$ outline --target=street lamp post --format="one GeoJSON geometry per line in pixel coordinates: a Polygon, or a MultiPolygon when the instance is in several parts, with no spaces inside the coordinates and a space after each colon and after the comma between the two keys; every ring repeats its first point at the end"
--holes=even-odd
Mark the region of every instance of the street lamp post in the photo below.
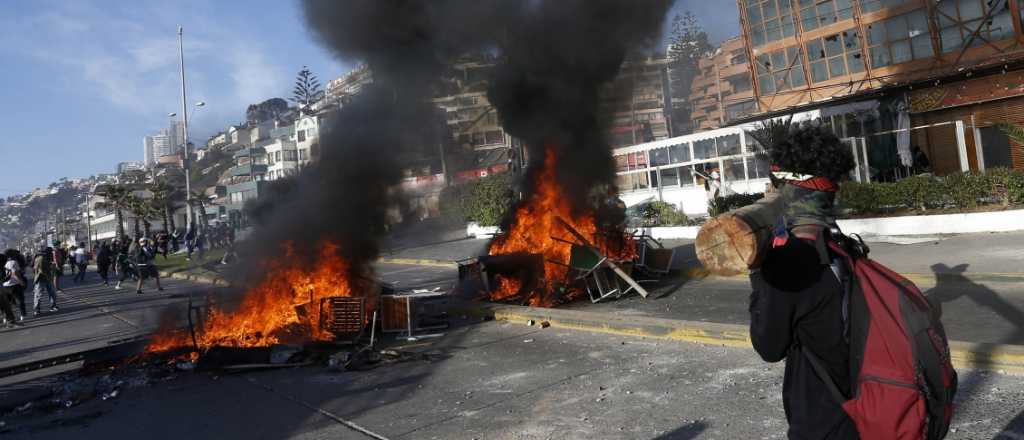
{"type": "Polygon", "coordinates": [[[186,214],[186,221],[188,229],[192,227],[193,217],[191,201],[190,166],[190,154],[188,144],[188,126],[185,73],[184,65],[182,40],[183,28],[179,25],[178,30],[179,56],[179,61],[181,81],[181,92],[182,98],[181,102],[183,126],[184,150],[184,161],[183,166],[185,178],[186,203],[187,207],[186,214]]]}

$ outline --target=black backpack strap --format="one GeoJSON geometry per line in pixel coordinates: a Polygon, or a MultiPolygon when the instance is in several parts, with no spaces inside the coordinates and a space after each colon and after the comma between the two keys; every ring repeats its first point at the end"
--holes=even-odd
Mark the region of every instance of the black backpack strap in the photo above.
{"type": "Polygon", "coordinates": [[[844,396],[835,382],[829,374],[822,361],[808,349],[801,345],[800,350],[808,360],[817,375],[823,382],[837,404],[842,406],[848,399],[844,396]]]}

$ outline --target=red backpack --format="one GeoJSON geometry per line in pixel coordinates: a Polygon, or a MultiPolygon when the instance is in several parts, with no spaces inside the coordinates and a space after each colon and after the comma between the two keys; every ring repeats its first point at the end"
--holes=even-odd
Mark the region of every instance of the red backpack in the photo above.
{"type": "Polygon", "coordinates": [[[851,389],[852,397],[843,396],[824,368],[820,360],[809,351],[805,351],[814,368],[855,424],[862,439],[937,440],[946,437],[953,414],[953,401],[958,385],[957,374],[952,365],[946,336],[940,320],[940,312],[914,284],[886,267],[868,258],[868,248],[858,236],[856,240],[834,233],[828,243],[833,254],[844,260],[848,275],[842,283],[846,290],[843,301],[850,347],[851,389]]]}

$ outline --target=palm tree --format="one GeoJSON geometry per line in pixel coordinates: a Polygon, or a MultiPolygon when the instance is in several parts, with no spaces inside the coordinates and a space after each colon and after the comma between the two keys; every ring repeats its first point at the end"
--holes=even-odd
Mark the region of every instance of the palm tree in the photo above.
{"type": "Polygon", "coordinates": [[[176,229],[174,218],[172,213],[175,203],[180,197],[182,193],[179,189],[167,181],[167,179],[159,179],[150,184],[148,188],[153,197],[152,199],[154,206],[161,218],[164,231],[170,233],[176,229]]]}
{"type": "Polygon", "coordinates": [[[197,191],[193,191],[191,194],[191,200],[195,208],[198,208],[199,214],[198,216],[200,220],[198,224],[199,228],[204,234],[207,231],[209,222],[206,216],[205,201],[206,196],[203,192],[197,191]]]}
{"type": "Polygon", "coordinates": [[[150,199],[133,196],[129,205],[129,210],[134,214],[134,230],[136,237],[140,236],[140,221],[142,226],[142,237],[149,237],[152,224],[150,220],[156,217],[160,212],[155,205],[153,199],[150,199]]]}
{"type": "Polygon", "coordinates": [[[103,185],[97,188],[96,193],[104,198],[103,202],[97,203],[97,207],[101,209],[114,210],[116,221],[116,234],[117,238],[120,242],[124,242],[125,236],[124,211],[129,209],[134,196],[132,190],[128,185],[120,184],[111,184],[109,185],[103,185]]]}

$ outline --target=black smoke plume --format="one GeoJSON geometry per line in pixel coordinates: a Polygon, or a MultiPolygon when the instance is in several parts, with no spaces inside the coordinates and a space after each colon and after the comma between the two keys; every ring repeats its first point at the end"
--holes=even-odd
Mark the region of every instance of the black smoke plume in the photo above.
{"type": "Polygon", "coordinates": [[[244,255],[257,257],[278,254],[282,242],[292,242],[298,256],[315,256],[325,239],[339,244],[339,251],[361,275],[378,253],[378,243],[388,223],[389,210],[400,202],[394,188],[400,183],[402,166],[435,152],[443,134],[430,99],[445,69],[454,58],[469,53],[490,52],[500,60],[488,94],[508,132],[529,142],[533,162],[543,160],[543,144],[554,144],[560,160],[559,181],[572,197],[585,194],[594,186],[613,183],[614,172],[606,138],[607,126],[598,111],[601,86],[614,78],[629,50],[654,41],[671,0],[492,0],[305,0],[300,4],[314,37],[343,60],[367,62],[375,82],[335,114],[320,142],[320,159],[295,178],[273,185],[269,195],[250,208],[257,227],[244,255]]]}
{"type": "Polygon", "coordinates": [[[501,44],[503,60],[498,66],[487,96],[497,109],[505,130],[526,142],[532,168],[538,170],[545,157],[545,148],[553,148],[558,160],[556,178],[564,193],[579,208],[580,202],[587,200],[590,190],[614,184],[614,167],[608,141],[609,115],[601,110],[602,87],[615,78],[627,56],[655,44],[665,17],[673,2],[669,0],[624,1],[620,0],[548,0],[522,3],[528,5],[519,11],[515,26],[508,27],[501,44]]]}

